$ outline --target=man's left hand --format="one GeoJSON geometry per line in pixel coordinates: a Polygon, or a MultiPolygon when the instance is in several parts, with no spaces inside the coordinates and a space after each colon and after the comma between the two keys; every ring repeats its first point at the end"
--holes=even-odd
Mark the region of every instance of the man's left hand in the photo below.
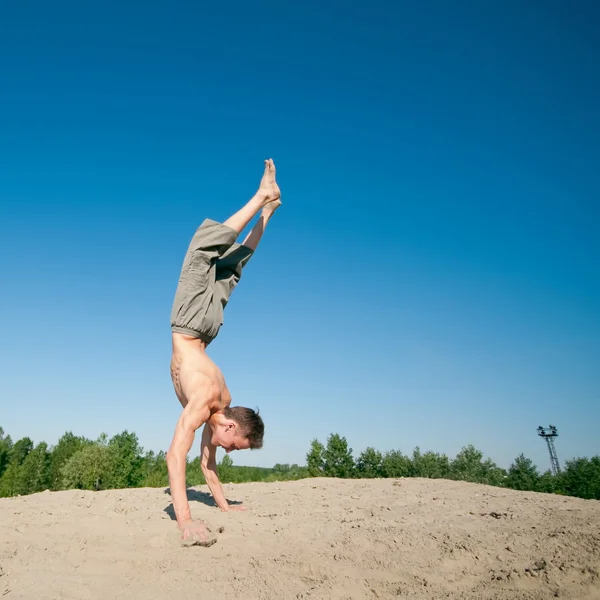
{"type": "Polygon", "coordinates": [[[243,505],[229,505],[226,509],[222,509],[223,512],[233,511],[238,512],[242,512],[247,511],[247,507],[243,505]]]}

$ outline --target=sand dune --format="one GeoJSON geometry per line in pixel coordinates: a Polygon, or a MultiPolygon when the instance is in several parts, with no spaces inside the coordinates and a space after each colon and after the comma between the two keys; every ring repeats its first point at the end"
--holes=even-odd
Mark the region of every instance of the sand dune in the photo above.
{"type": "Polygon", "coordinates": [[[600,502],[502,489],[459,482],[417,479],[357,480],[313,479],[292,482],[225,485],[229,500],[247,503],[248,513],[222,513],[212,506],[204,487],[189,490],[193,516],[206,521],[214,531],[225,528],[211,548],[183,547],[172,516],[170,497],[164,489],[138,489],[101,492],[65,491],[0,500],[0,597],[4,599],[212,599],[285,599],[400,598],[423,599],[528,599],[563,598],[571,600],[600,598],[600,502]]]}

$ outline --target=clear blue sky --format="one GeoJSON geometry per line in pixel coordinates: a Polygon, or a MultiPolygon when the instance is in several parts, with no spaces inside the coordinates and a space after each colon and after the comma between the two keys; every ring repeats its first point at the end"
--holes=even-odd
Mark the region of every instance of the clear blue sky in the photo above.
{"type": "Polygon", "coordinates": [[[258,406],[267,424],[264,450],[233,454],[235,464],[303,463],[312,437],[324,441],[331,431],[346,436],[356,455],[367,446],[411,452],[415,445],[452,455],[471,442],[504,467],[521,451],[545,469],[550,463],[536,426],[556,424],[559,459],[600,454],[597,429],[600,424],[600,69],[600,9],[595,2],[323,2],[59,2],[3,2],[0,18],[0,260],[2,284],[0,319],[0,425],[15,439],[25,435],[54,444],[66,430],[91,437],[133,429],[146,449],[167,449],[180,411],[169,377],[171,304],[186,244],[203,218],[225,219],[254,193],[266,156],[276,160],[284,201],[226,310],[224,327],[209,351],[226,376],[236,404],[258,406]]]}

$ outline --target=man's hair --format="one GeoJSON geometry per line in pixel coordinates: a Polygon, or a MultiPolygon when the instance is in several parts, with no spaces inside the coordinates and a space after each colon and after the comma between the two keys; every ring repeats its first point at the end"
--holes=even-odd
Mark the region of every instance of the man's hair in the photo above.
{"type": "Polygon", "coordinates": [[[263,419],[259,416],[259,412],[245,407],[227,407],[222,411],[225,417],[234,421],[241,427],[242,433],[250,443],[250,449],[259,449],[263,447],[264,426],[263,419]]]}

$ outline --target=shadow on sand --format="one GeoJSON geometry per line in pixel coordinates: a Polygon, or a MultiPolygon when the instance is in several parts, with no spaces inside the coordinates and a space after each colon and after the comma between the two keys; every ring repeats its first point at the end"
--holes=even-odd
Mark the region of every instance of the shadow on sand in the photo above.
{"type": "MultiPolygon", "coordinates": [[[[187,496],[188,502],[197,501],[211,507],[218,507],[211,494],[191,489],[187,489],[187,496]]],[[[176,520],[176,517],[172,502],[163,510],[172,520],[176,520]]],[[[231,500],[227,500],[229,505],[239,505],[243,502],[231,500]]],[[[164,493],[170,495],[170,488],[166,488],[164,493]]]]}

